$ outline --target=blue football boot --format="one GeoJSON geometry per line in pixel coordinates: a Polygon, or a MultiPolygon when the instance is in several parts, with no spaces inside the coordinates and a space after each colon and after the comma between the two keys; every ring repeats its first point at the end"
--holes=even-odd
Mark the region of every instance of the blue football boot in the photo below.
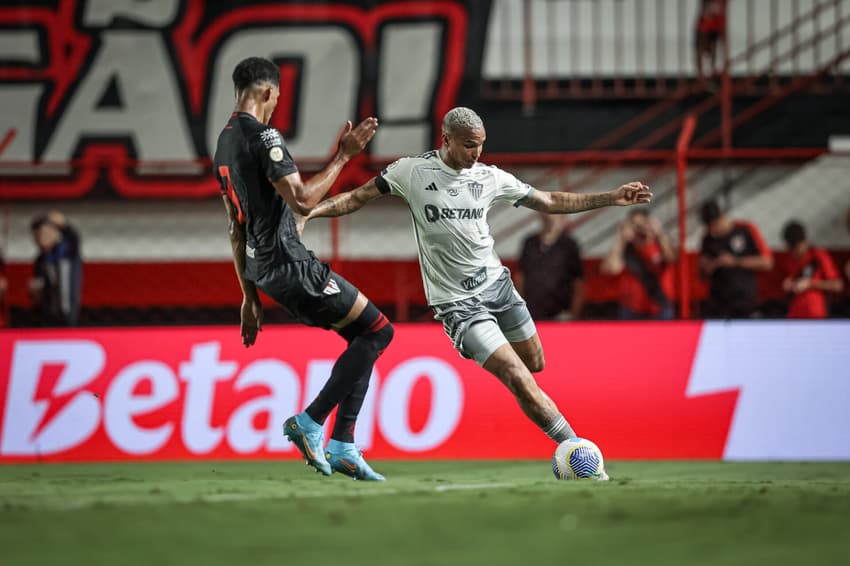
{"type": "Polygon", "coordinates": [[[333,470],[349,476],[357,480],[374,481],[385,481],[385,477],[373,470],[363,458],[361,452],[357,449],[353,443],[346,443],[331,439],[328,444],[325,453],[325,457],[333,470]]]}
{"type": "Polygon", "coordinates": [[[316,423],[305,411],[286,420],[283,427],[285,436],[296,445],[308,464],[324,475],[329,476],[333,473],[331,467],[323,456],[324,432],[322,426],[316,423]]]}

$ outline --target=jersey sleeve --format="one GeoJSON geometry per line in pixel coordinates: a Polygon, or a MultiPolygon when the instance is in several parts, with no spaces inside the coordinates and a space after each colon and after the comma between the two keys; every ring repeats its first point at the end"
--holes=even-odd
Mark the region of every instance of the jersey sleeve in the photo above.
{"type": "Polygon", "coordinates": [[[413,164],[413,159],[408,157],[404,157],[388,165],[376,178],[375,183],[380,192],[384,194],[390,194],[402,197],[406,200],[409,188],[411,175],[413,164]]]}
{"type": "Polygon", "coordinates": [[[277,129],[272,127],[265,127],[257,131],[252,137],[250,144],[252,152],[259,162],[262,171],[271,182],[275,182],[287,175],[296,172],[297,168],[283,138],[277,129]]]}
{"type": "Polygon", "coordinates": [[[745,223],[744,226],[748,231],[753,244],[753,248],[752,251],[753,255],[760,255],[767,258],[772,257],[772,252],[765,242],[760,232],[756,226],[750,223],[745,223]]]}
{"type": "Polygon", "coordinates": [[[493,167],[494,178],[496,183],[494,201],[505,201],[510,203],[514,206],[519,206],[521,201],[531,193],[534,188],[518,179],[513,175],[495,167],[493,167]]]}
{"type": "Polygon", "coordinates": [[[825,281],[839,279],[840,277],[837,269],[829,254],[824,250],[816,247],[814,251],[820,265],[822,276],[825,281]]]}

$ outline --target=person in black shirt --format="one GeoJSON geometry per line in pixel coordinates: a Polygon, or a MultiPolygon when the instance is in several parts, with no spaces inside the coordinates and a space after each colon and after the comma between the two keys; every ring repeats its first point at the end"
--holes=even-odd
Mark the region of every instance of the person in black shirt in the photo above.
{"type": "Polygon", "coordinates": [[[284,422],[284,434],[298,447],[308,464],[326,476],[335,470],[358,479],[379,481],[385,479],[370,468],[354,445],[354,426],[369,385],[373,364],[393,338],[393,327],[372,302],[303,245],[297,225],[325,195],[348,160],[363,150],[377,130],[377,119],[369,117],[353,129],[350,121],[342,129],[335,154],[326,167],[304,182],[279,131],[268,125],[279,96],[280,69],[269,60],[253,56],[238,63],[233,72],[237,107],[219,136],[213,164],[230,222],[229,232],[236,271],[243,293],[241,312],[241,335],[246,348],[254,344],[262,323],[262,308],[257,290],[262,290],[302,323],[336,331],[349,345],[335,363],[328,382],[307,409],[284,422]],[[325,448],[322,425],[334,407],[339,407],[330,442],[325,448]]]}
{"type": "Polygon", "coordinates": [[[525,299],[532,318],[536,320],[571,319],[576,321],[580,318],[584,300],[584,291],[583,268],[578,244],[565,230],[560,216],[540,213],[542,228],[540,232],[529,237],[524,241],[519,261],[519,273],[516,277],[517,281],[517,289],[525,299]]]}
{"type": "Polygon", "coordinates": [[[68,223],[61,212],[53,210],[45,215],[36,217],[31,223],[31,232],[39,253],[33,265],[33,275],[29,283],[30,297],[40,319],[40,324],[47,326],[77,326],[81,307],[82,273],[82,261],[80,251],[80,238],[75,228],[68,223]]]}
{"type": "Polygon", "coordinates": [[[702,205],[701,218],[707,229],[702,241],[699,263],[701,274],[709,279],[709,296],[704,308],[703,316],[710,318],[748,318],[754,314],[758,305],[758,299],[755,273],[759,271],[770,271],[773,266],[773,257],[757,228],[752,223],[731,220],[720,209],[719,205],[712,200],[702,205]]]}

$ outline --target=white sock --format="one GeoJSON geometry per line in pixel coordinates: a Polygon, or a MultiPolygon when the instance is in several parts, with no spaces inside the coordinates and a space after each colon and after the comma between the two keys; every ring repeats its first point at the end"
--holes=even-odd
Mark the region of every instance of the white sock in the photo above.
{"type": "Polygon", "coordinates": [[[573,430],[563,415],[558,414],[543,430],[546,434],[556,442],[560,444],[562,442],[576,436],[573,430]]]}

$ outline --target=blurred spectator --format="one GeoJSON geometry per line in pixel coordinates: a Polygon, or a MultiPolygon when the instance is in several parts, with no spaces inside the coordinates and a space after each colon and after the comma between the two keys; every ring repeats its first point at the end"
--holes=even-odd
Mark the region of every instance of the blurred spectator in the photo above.
{"type": "MultiPolygon", "coordinates": [[[[850,258],[845,262],[844,269],[845,276],[849,282],[850,280],[850,258]]],[[[847,211],[846,222],[846,227],[849,234],[850,232],[850,206],[847,211]]]]}
{"type": "Polygon", "coordinates": [[[80,306],[82,274],[82,263],[80,253],[80,240],[77,232],[66,220],[62,213],[54,210],[43,216],[36,217],[31,224],[32,235],[39,252],[34,264],[33,277],[30,281],[29,289],[32,302],[40,317],[42,324],[47,326],[54,325],[75,326],[78,321],[80,306]]]}
{"type": "Polygon", "coordinates": [[[537,320],[568,319],[580,319],[585,296],[582,264],[578,244],[565,231],[562,216],[540,213],[542,228],[540,232],[526,239],[523,244],[519,262],[519,273],[515,276],[517,289],[524,297],[532,317],[537,320]]]}
{"type": "Polygon", "coordinates": [[[790,295],[788,314],[788,318],[826,318],[828,314],[825,292],[838,293],[843,289],[843,283],[832,260],[825,250],[811,246],[807,239],[804,226],[797,221],[792,220],[785,225],[782,235],[791,256],[784,266],[785,277],[782,284],[783,290],[790,295]]]}
{"type": "Polygon", "coordinates": [[[2,251],[0,251],[0,328],[5,327],[9,325],[8,304],[6,299],[8,290],[8,281],[5,275],[5,263],[2,251]]]}
{"type": "Polygon", "coordinates": [[[758,304],[758,298],[755,273],[759,271],[770,271],[773,266],[773,257],[757,228],[749,222],[730,220],[714,200],[702,204],[701,219],[706,228],[701,247],[699,264],[701,274],[709,279],[709,296],[702,315],[709,318],[748,318],[755,314],[758,304]]]}
{"type": "Polygon", "coordinates": [[[726,0],[701,0],[695,33],[696,45],[696,60],[697,76],[700,81],[716,77],[720,71],[717,67],[718,52],[721,48],[721,44],[726,42],[726,0]],[[706,63],[708,67],[708,74],[705,68],[706,63]]]}
{"type": "Polygon", "coordinates": [[[610,251],[600,266],[602,272],[611,275],[620,275],[619,283],[620,293],[620,318],[626,320],[649,319],[671,320],[674,316],[673,299],[674,272],[672,268],[675,256],[671,241],[656,218],[651,217],[645,209],[632,210],[620,226],[618,235],[610,251]]]}

